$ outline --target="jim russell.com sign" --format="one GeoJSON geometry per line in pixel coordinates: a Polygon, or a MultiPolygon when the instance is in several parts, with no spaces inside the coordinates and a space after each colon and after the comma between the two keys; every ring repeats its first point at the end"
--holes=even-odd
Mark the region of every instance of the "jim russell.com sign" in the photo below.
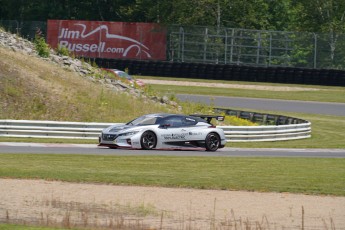
{"type": "Polygon", "coordinates": [[[121,58],[147,60],[166,60],[166,29],[158,24],[152,23],[136,23],[114,22],[88,21],[60,20],[48,20],[47,37],[48,44],[53,48],[64,47],[78,56],[97,58],[121,58]]]}

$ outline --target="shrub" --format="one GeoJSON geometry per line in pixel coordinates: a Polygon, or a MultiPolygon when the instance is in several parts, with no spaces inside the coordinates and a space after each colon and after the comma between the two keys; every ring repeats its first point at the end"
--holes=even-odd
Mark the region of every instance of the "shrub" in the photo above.
{"type": "Polygon", "coordinates": [[[226,115],[225,117],[225,121],[223,122],[227,125],[242,126],[256,126],[259,125],[255,123],[245,119],[234,116],[230,116],[226,115]]]}
{"type": "Polygon", "coordinates": [[[49,57],[50,52],[48,44],[45,41],[44,37],[43,37],[40,35],[36,34],[34,41],[35,46],[36,50],[37,51],[39,56],[44,57],[49,57]]]}
{"type": "Polygon", "coordinates": [[[67,48],[63,46],[61,46],[59,45],[56,51],[58,55],[66,56],[70,56],[70,52],[69,52],[68,48],[67,48]]]}

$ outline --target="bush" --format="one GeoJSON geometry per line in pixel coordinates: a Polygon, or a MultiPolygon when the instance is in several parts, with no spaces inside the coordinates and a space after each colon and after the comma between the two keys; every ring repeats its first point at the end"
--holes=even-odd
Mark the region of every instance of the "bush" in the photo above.
{"type": "Polygon", "coordinates": [[[36,35],[34,41],[35,46],[36,50],[37,51],[39,56],[44,57],[49,57],[50,51],[48,44],[46,43],[44,37],[40,36],[41,35],[36,35]]]}
{"type": "Polygon", "coordinates": [[[224,121],[226,125],[241,126],[257,126],[258,124],[245,119],[234,116],[230,116],[226,115],[225,117],[225,121],[224,121]]]}
{"type": "Polygon", "coordinates": [[[59,45],[56,51],[58,55],[65,56],[70,56],[70,52],[69,52],[68,48],[67,48],[63,46],[61,46],[59,45]]]}

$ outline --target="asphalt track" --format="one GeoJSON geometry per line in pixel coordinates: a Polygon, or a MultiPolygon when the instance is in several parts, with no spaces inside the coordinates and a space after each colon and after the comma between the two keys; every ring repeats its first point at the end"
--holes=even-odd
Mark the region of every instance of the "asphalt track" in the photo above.
{"type": "Polygon", "coordinates": [[[231,148],[227,147],[214,152],[208,152],[200,149],[198,150],[142,150],[122,149],[111,149],[97,146],[96,144],[50,144],[28,143],[20,143],[4,142],[0,144],[0,153],[35,154],[71,154],[94,155],[130,156],[163,156],[196,157],[215,157],[213,156],[222,157],[299,157],[338,158],[345,158],[345,149],[260,149],[238,148],[231,148]]]}
{"type": "Polygon", "coordinates": [[[305,113],[316,114],[332,115],[341,116],[345,116],[345,103],[332,103],[304,101],[281,100],[269,99],[262,99],[250,98],[234,97],[212,96],[193,95],[185,94],[177,94],[177,98],[183,101],[190,101],[200,103],[213,104],[216,106],[230,108],[247,108],[248,110],[253,109],[268,111],[276,111],[305,113]]]}

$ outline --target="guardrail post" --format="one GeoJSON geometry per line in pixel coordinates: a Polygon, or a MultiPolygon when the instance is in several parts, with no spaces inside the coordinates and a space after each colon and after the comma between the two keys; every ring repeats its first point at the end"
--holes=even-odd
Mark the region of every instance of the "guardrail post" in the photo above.
{"type": "Polygon", "coordinates": [[[262,120],[262,124],[267,124],[267,119],[268,115],[266,114],[264,114],[262,120]]]}
{"type": "Polygon", "coordinates": [[[249,113],[249,120],[253,122],[254,122],[254,113],[249,113]]]}
{"type": "Polygon", "coordinates": [[[274,123],[275,125],[279,125],[279,122],[280,116],[276,116],[274,119],[274,123]]]}

